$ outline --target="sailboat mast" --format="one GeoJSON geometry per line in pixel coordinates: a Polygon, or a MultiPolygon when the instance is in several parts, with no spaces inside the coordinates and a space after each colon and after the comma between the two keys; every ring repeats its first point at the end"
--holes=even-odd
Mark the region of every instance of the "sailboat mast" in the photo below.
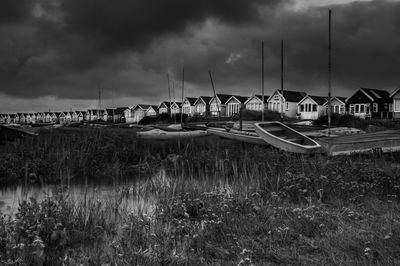
{"type": "Polygon", "coordinates": [[[264,93],[264,43],[263,40],[261,45],[262,51],[262,74],[261,72],[262,78],[262,120],[264,123],[264,109],[265,111],[264,102],[264,96],[265,98],[264,93]]]}
{"type": "Polygon", "coordinates": [[[329,21],[328,40],[328,134],[330,137],[331,133],[331,10],[329,10],[329,21]]]}
{"type": "Polygon", "coordinates": [[[183,124],[183,109],[184,93],[184,67],[182,70],[182,94],[181,109],[181,124],[183,124]]]}
{"type": "Polygon", "coordinates": [[[98,85],[98,98],[99,96],[98,103],[98,107],[100,111],[101,108],[101,87],[102,86],[98,85]]]}
{"type": "Polygon", "coordinates": [[[114,88],[112,91],[112,108],[113,112],[112,117],[112,121],[115,122],[115,113],[114,98],[114,88]]]}
{"type": "Polygon", "coordinates": [[[169,91],[169,108],[168,106],[167,111],[168,113],[168,108],[172,119],[171,103],[171,93],[170,82],[169,75],[167,72],[168,91],[169,91]]]}
{"type": "Polygon", "coordinates": [[[282,97],[281,106],[281,123],[283,120],[283,112],[284,108],[283,110],[284,100],[283,102],[284,97],[283,94],[284,96],[283,87],[284,89],[283,72],[283,40],[281,40],[281,93],[282,97]]]}
{"type": "Polygon", "coordinates": [[[218,99],[217,99],[214,85],[210,69],[209,72],[209,74],[210,78],[213,91],[214,95],[214,100],[216,101],[218,116],[219,120],[220,118],[220,112],[219,108],[218,99]]]}

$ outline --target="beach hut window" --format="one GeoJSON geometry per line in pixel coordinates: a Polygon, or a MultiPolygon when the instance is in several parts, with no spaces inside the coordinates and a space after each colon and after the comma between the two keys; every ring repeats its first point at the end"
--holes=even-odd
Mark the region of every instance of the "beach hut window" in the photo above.
{"type": "Polygon", "coordinates": [[[373,112],[378,112],[378,104],[377,103],[373,103],[373,112]]]}
{"type": "Polygon", "coordinates": [[[350,106],[350,113],[354,113],[355,109],[354,105],[352,103],[350,106]]]}
{"type": "Polygon", "coordinates": [[[400,112],[400,98],[395,98],[394,101],[394,112],[400,112]]]}
{"type": "Polygon", "coordinates": [[[313,107],[312,111],[315,112],[317,111],[317,106],[318,105],[314,104],[311,106],[313,107]]]}

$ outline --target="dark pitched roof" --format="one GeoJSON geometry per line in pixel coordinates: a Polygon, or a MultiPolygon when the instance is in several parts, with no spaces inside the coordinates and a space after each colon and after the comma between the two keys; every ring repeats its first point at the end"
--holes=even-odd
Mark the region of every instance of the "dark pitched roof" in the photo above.
{"type": "Polygon", "coordinates": [[[197,98],[193,97],[186,97],[185,100],[188,100],[190,104],[190,105],[194,105],[195,101],[196,103],[197,98]]]}
{"type": "Polygon", "coordinates": [[[327,99],[326,97],[318,96],[307,95],[311,98],[319,105],[324,105],[322,104],[326,103],[327,99]]]}
{"type": "Polygon", "coordinates": [[[344,103],[345,103],[345,102],[347,98],[345,97],[335,96],[335,97],[344,103]]]}
{"type": "Polygon", "coordinates": [[[214,97],[206,96],[201,96],[199,97],[198,97],[195,103],[196,105],[197,103],[201,98],[205,103],[207,105],[209,105],[210,100],[214,97]]]}
{"type": "Polygon", "coordinates": [[[156,105],[151,105],[152,108],[156,111],[158,111],[158,106],[156,105]]]}
{"type": "Polygon", "coordinates": [[[361,90],[362,90],[366,93],[376,101],[381,101],[390,100],[390,96],[389,92],[385,91],[386,90],[381,90],[366,88],[361,88],[361,90]]]}
{"type": "Polygon", "coordinates": [[[306,95],[306,93],[305,92],[295,91],[284,90],[283,93],[283,95],[286,101],[293,102],[298,102],[302,100],[306,95]]]}
{"type": "Polygon", "coordinates": [[[168,108],[170,108],[170,102],[168,101],[164,101],[162,102],[161,102],[159,106],[163,105],[163,104],[168,108]]]}
{"type": "Polygon", "coordinates": [[[123,114],[123,113],[126,109],[130,109],[127,107],[117,107],[114,112],[114,114],[119,114],[117,115],[123,114]]]}
{"type": "MultiPolygon", "coordinates": [[[[265,103],[269,102],[267,101],[270,96],[268,95],[264,95],[264,103],[265,103]]],[[[262,95],[254,95],[261,100],[262,100],[262,95]]]]}
{"type": "Polygon", "coordinates": [[[238,100],[243,104],[245,103],[248,98],[249,97],[244,96],[234,95],[232,96],[234,97],[238,100]]]}
{"type": "Polygon", "coordinates": [[[182,106],[182,102],[173,102],[172,105],[176,104],[176,106],[177,104],[180,109],[182,106]]]}
{"type": "Polygon", "coordinates": [[[147,104],[138,104],[134,109],[134,110],[138,108],[138,107],[142,109],[146,110],[151,106],[147,104]]]}
{"type": "Polygon", "coordinates": [[[234,96],[235,95],[223,94],[216,94],[217,98],[218,97],[222,104],[224,104],[228,101],[230,97],[234,96]]]}

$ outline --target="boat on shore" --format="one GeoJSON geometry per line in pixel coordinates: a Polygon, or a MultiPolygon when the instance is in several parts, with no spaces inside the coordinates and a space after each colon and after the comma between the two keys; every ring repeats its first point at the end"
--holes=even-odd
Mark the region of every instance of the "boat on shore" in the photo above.
{"type": "Polygon", "coordinates": [[[349,134],[340,136],[321,138],[318,139],[318,141],[321,145],[326,153],[331,156],[344,155],[349,155],[358,153],[379,152],[393,152],[400,151],[400,130],[387,130],[385,131],[373,132],[369,133],[359,134],[349,134]]]}
{"type": "Polygon", "coordinates": [[[224,138],[243,142],[262,145],[267,145],[267,144],[257,133],[253,132],[240,130],[233,129],[227,130],[229,129],[219,128],[210,128],[206,130],[209,134],[217,136],[224,138]]]}
{"type": "Polygon", "coordinates": [[[299,132],[279,122],[275,121],[273,122],[264,122],[255,124],[255,130],[258,135],[267,143],[274,147],[289,152],[305,154],[319,152],[321,147],[319,143],[299,132]]]}
{"type": "Polygon", "coordinates": [[[163,140],[171,140],[175,139],[192,138],[199,137],[208,135],[207,131],[203,130],[181,131],[166,131],[161,129],[155,128],[150,130],[136,133],[137,138],[142,139],[163,140]]]}
{"type": "Polygon", "coordinates": [[[3,125],[0,125],[0,141],[14,141],[14,140],[28,136],[38,136],[38,133],[34,132],[32,132],[19,128],[11,127],[3,125]]]}

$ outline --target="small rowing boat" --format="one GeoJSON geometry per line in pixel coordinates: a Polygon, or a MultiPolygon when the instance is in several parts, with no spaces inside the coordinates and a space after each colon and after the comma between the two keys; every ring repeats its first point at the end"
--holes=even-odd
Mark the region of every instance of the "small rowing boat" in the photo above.
{"type": "Polygon", "coordinates": [[[137,138],[143,139],[164,140],[169,140],[187,138],[191,138],[205,136],[207,135],[207,131],[202,130],[184,131],[167,131],[160,129],[155,128],[147,131],[141,132],[137,132],[136,134],[137,138]]]}
{"type": "Polygon", "coordinates": [[[249,143],[264,145],[268,145],[267,144],[257,133],[253,132],[246,131],[233,129],[228,130],[223,128],[210,128],[206,131],[210,134],[215,135],[220,137],[238,141],[249,143]]]}
{"type": "Polygon", "coordinates": [[[320,150],[321,146],[317,142],[295,130],[287,126],[282,123],[276,121],[272,122],[255,123],[255,129],[258,134],[264,141],[272,146],[285,151],[289,152],[305,154],[316,152],[320,150]]]}
{"type": "Polygon", "coordinates": [[[16,139],[21,138],[27,136],[37,136],[38,134],[39,133],[32,132],[17,128],[7,126],[3,125],[0,125],[0,141],[13,141],[16,139]]]}

